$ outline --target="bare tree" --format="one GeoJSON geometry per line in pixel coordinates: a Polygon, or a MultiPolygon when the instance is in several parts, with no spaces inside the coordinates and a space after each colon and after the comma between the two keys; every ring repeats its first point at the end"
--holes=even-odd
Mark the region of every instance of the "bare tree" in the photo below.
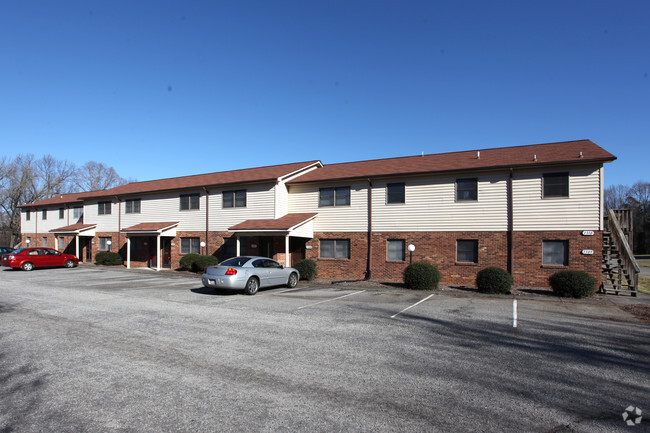
{"type": "Polygon", "coordinates": [[[95,161],[89,161],[77,170],[75,181],[78,190],[85,191],[93,191],[102,190],[125,184],[128,181],[118,175],[114,168],[108,167],[102,163],[99,163],[95,161]]]}
{"type": "Polygon", "coordinates": [[[623,209],[629,207],[628,202],[629,191],[630,189],[627,185],[613,185],[606,188],[604,192],[605,210],[607,211],[611,209],[623,209]]]}

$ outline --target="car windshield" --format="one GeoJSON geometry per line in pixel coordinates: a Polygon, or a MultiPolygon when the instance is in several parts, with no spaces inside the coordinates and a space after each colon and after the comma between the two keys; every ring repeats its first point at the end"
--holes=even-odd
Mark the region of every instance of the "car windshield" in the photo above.
{"type": "Polygon", "coordinates": [[[250,260],[250,257],[236,257],[227,260],[219,264],[222,266],[233,266],[240,267],[250,260]]]}
{"type": "Polygon", "coordinates": [[[18,254],[19,254],[27,249],[28,248],[24,248],[20,249],[13,251],[13,253],[18,254]]]}

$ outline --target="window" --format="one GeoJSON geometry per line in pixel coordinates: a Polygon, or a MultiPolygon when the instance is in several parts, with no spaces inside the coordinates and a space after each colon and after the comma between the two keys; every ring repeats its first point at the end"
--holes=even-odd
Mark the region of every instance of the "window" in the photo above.
{"type": "Polygon", "coordinates": [[[111,237],[100,237],[99,240],[99,250],[102,251],[110,251],[112,242],[111,237]]]}
{"type": "Polygon", "coordinates": [[[43,247],[47,247],[47,237],[43,237],[42,240],[42,245],[43,247]]]}
{"type": "Polygon", "coordinates": [[[77,206],[73,208],[73,218],[77,220],[81,219],[83,216],[83,207],[81,206],[77,206]]]}
{"type": "Polygon", "coordinates": [[[350,187],[331,187],[327,188],[319,188],[319,207],[336,206],[350,206],[350,187]]]}
{"type": "Polygon", "coordinates": [[[141,211],[141,199],[127,199],[125,202],[125,213],[129,214],[134,213],[140,213],[141,211]]]}
{"type": "Polygon", "coordinates": [[[392,261],[405,261],[405,240],[387,240],[387,260],[392,261]]]}
{"type": "Polygon", "coordinates": [[[466,179],[457,179],[456,184],[456,201],[476,201],[478,198],[478,180],[475,178],[468,178],[466,179]]]}
{"type": "Polygon", "coordinates": [[[568,266],[568,241],[564,240],[560,241],[543,241],[543,265],[556,266],[568,266]]]}
{"type": "Polygon", "coordinates": [[[26,221],[30,221],[31,217],[31,212],[30,210],[26,210],[25,213],[25,217],[26,221]]]}
{"type": "Polygon", "coordinates": [[[246,207],[246,190],[238,190],[236,191],[224,191],[222,195],[223,197],[223,208],[246,207]]]}
{"type": "Polygon", "coordinates": [[[543,198],[558,197],[569,197],[569,177],[568,173],[547,173],[543,175],[543,198]]]}
{"type": "Polygon", "coordinates": [[[42,220],[47,220],[47,211],[48,210],[44,209],[42,211],[42,220]]]}
{"type": "Polygon", "coordinates": [[[64,219],[65,215],[65,209],[63,208],[59,208],[59,219],[64,219]]]}
{"type": "Polygon", "coordinates": [[[98,202],[98,215],[110,215],[111,213],[111,202],[109,201],[105,201],[103,202],[98,202]]]}
{"type": "Polygon", "coordinates": [[[387,204],[398,203],[405,203],[405,183],[388,183],[387,186],[387,204]]]}
{"type": "Polygon", "coordinates": [[[195,194],[180,194],[180,210],[199,210],[199,194],[197,193],[195,194]]]}
{"type": "Polygon", "coordinates": [[[65,238],[63,237],[59,237],[58,250],[63,251],[65,250],[65,238]]]}
{"type": "Polygon", "coordinates": [[[320,258],[350,259],[350,243],[349,239],[340,239],[336,240],[320,240],[320,258]]]}
{"type": "Polygon", "coordinates": [[[190,238],[181,238],[181,254],[186,254],[193,253],[200,254],[200,238],[196,237],[190,238]]]}
{"type": "Polygon", "coordinates": [[[27,237],[26,240],[27,247],[30,247],[31,245],[31,237],[27,237]]]}
{"type": "Polygon", "coordinates": [[[456,261],[460,263],[478,263],[478,240],[457,240],[457,256],[456,261]]]}

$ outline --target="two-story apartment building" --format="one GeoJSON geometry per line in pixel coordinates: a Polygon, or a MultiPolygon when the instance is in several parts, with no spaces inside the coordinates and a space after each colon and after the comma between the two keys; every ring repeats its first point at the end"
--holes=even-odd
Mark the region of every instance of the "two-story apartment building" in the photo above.
{"type": "Polygon", "coordinates": [[[471,284],[480,268],[498,266],[511,271],[518,285],[546,285],[548,276],[562,268],[580,269],[600,277],[603,221],[603,163],[615,160],[613,155],[588,140],[322,165],[321,161],[314,161],[133,183],[102,191],[64,195],[23,206],[23,241],[36,245],[46,244],[71,252],[88,262],[100,250],[120,251],[128,266],[177,267],[182,255],[192,252],[227,257],[237,254],[257,254],[273,257],[288,265],[306,257],[317,261],[319,275],[327,278],[400,280],[403,270],[411,260],[424,260],[439,266],[447,283],[471,284]]]}

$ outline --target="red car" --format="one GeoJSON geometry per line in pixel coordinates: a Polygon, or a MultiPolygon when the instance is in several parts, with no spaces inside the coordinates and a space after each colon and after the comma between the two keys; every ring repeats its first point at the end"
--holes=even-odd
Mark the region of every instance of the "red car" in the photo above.
{"type": "Polygon", "coordinates": [[[72,255],[65,254],[50,248],[43,248],[36,247],[32,248],[25,248],[14,251],[8,254],[1,255],[0,265],[15,268],[20,268],[26,271],[30,271],[35,268],[48,267],[62,267],[71,268],[78,265],[78,258],[72,255]]]}

